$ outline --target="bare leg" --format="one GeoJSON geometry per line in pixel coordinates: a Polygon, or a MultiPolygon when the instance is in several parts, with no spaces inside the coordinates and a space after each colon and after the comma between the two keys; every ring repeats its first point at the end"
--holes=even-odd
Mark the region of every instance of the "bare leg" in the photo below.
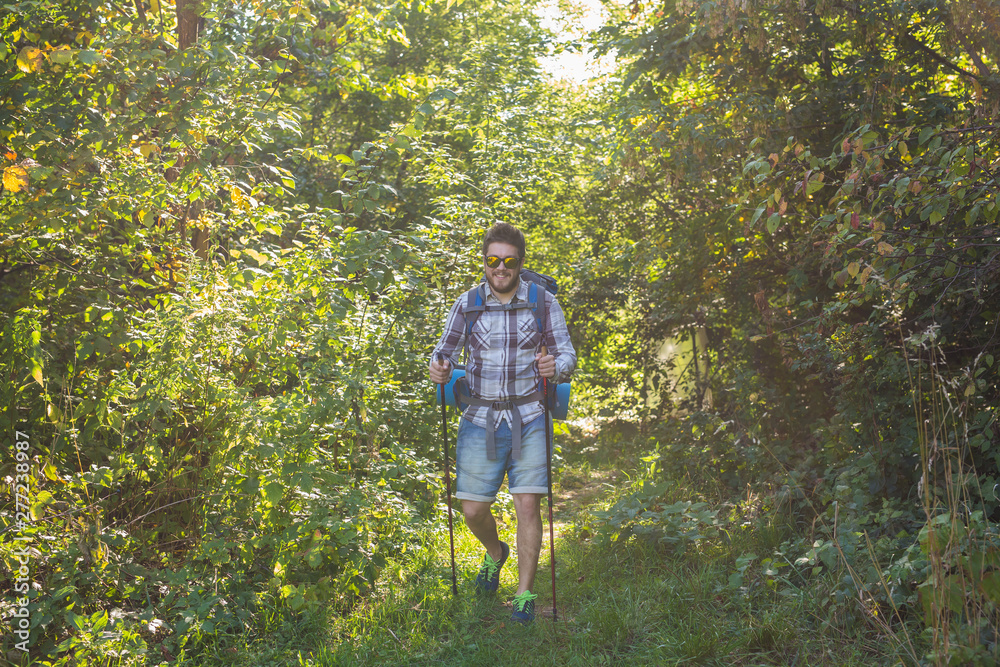
{"type": "MultiPolygon", "coordinates": [[[[496,523],[491,511],[492,503],[478,501],[462,500],[462,508],[466,524],[472,532],[483,545],[489,554],[495,561],[499,561],[502,555],[502,550],[498,535],[496,523]]],[[[520,519],[518,533],[520,541],[520,519]]]]}
{"type": "Polygon", "coordinates": [[[540,504],[541,494],[514,494],[513,499],[515,507],[517,520],[517,559],[519,578],[517,593],[518,595],[532,589],[537,570],[542,538],[542,524],[540,512],[540,504]]]}

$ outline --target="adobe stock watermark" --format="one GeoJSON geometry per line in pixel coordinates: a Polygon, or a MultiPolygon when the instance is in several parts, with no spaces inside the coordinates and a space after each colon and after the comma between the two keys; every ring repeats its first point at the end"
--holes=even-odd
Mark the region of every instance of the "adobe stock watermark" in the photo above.
{"type": "Polygon", "coordinates": [[[14,568],[14,582],[15,608],[10,621],[13,636],[19,641],[14,642],[16,649],[26,653],[29,649],[30,627],[30,617],[28,593],[30,588],[30,554],[27,545],[31,538],[23,533],[29,523],[31,492],[30,463],[30,442],[27,434],[16,430],[14,448],[15,464],[15,507],[14,540],[17,545],[13,554],[18,563],[14,568]]]}

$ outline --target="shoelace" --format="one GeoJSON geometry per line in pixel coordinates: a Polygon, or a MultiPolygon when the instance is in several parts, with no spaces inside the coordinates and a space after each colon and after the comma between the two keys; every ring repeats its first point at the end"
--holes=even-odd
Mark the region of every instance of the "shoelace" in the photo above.
{"type": "Polygon", "coordinates": [[[485,570],[487,577],[491,577],[495,575],[498,569],[498,563],[487,553],[485,556],[482,568],[482,570],[485,570]]]}
{"type": "Polygon", "coordinates": [[[532,602],[537,598],[537,594],[534,594],[529,591],[525,591],[525,592],[515,596],[513,599],[513,608],[517,611],[523,611],[528,602],[532,602]]]}

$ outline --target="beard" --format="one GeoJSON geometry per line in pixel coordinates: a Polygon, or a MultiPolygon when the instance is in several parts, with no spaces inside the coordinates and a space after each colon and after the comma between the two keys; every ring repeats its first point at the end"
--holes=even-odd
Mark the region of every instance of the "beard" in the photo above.
{"type": "Polygon", "coordinates": [[[504,269],[501,271],[487,271],[486,276],[487,281],[492,291],[496,294],[505,294],[514,291],[517,287],[519,276],[519,270],[504,269]],[[496,275],[499,272],[501,276],[496,275]]]}

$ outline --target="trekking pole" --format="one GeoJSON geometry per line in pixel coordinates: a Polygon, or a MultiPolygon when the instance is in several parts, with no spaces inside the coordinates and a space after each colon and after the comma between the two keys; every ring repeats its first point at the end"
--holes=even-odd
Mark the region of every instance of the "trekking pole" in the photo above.
{"type": "Polygon", "coordinates": [[[556,584],[554,536],[553,517],[552,443],[551,428],[552,424],[551,417],[548,379],[543,377],[543,389],[545,413],[546,444],[547,456],[548,498],[548,513],[550,533],[550,557],[552,590],[553,622],[557,621],[556,584]]]}
{"type": "Polygon", "coordinates": [[[448,517],[452,577],[452,586],[453,596],[458,597],[453,525],[453,518],[451,494],[448,447],[448,434],[445,389],[446,383],[440,383],[440,390],[442,417],[442,431],[444,451],[444,465],[447,497],[448,517]]]}

